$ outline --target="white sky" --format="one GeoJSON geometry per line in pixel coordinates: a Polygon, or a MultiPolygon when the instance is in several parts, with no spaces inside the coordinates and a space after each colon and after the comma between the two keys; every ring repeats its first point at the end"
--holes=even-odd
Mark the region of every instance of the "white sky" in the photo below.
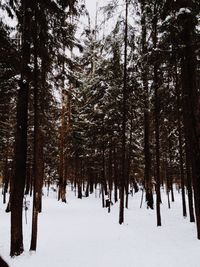
{"type": "Polygon", "coordinates": [[[96,6],[100,7],[105,5],[111,1],[107,0],[85,0],[87,10],[89,11],[91,18],[91,20],[94,20],[96,12],[96,6]]]}
{"type": "MultiPolygon", "coordinates": [[[[88,10],[91,16],[95,16],[96,8],[97,1],[95,0],[85,0],[87,10],[88,10]]],[[[104,0],[100,0],[101,2],[104,0]]]]}

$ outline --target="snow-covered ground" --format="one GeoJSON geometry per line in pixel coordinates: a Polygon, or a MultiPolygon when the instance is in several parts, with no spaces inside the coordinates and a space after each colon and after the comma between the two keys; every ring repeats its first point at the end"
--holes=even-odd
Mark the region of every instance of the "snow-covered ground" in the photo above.
{"type": "Polygon", "coordinates": [[[39,218],[38,248],[36,253],[30,255],[29,250],[30,241],[31,215],[31,210],[28,211],[28,224],[24,226],[24,234],[25,252],[20,256],[13,259],[9,258],[9,225],[10,215],[4,212],[5,208],[1,203],[0,214],[0,253],[11,267],[110,267],[199,267],[200,243],[196,238],[196,231],[195,224],[190,223],[189,220],[182,217],[180,194],[176,193],[175,200],[170,210],[167,207],[167,199],[165,194],[163,194],[162,215],[162,222],[163,226],[158,228],[156,225],[155,211],[147,210],[144,203],[142,209],[139,208],[141,197],[141,193],[137,193],[134,197],[130,197],[130,205],[129,209],[125,211],[125,222],[121,227],[118,223],[118,204],[112,206],[111,213],[107,214],[107,209],[102,209],[101,204],[101,200],[93,195],[88,198],[79,199],[75,198],[74,194],[68,190],[68,203],[66,204],[57,201],[57,197],[56,193],[52,191],[49,197],[44,196],[43,201],[43,211],[39,218]]]}

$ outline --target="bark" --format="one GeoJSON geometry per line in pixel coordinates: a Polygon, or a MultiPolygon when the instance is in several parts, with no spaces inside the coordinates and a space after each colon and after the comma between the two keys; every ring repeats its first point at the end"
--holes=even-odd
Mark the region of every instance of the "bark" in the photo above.
{"type": "Polygon", "coordinates": [[[77,184],[78,190],[78,196],[76,196],[80,199],[82,199],[82,181],[80,173],[80,160],[78,156],[78,153],[74,153],[76,154],[75,157],[75,175],[77,178],[76,177],[77,182],[78,186],[77,184]]]}
{"type": "MultiPolygon", "coordinates": [[[[187,185],[188,201],[189,208],[190,222],[195,222],[194,212],[193,197],[192,183],[191,170],[191,161],[189,157],[189,151],[188,151],[189,149],[187,144],[185,145],[186,147],[186,169],[187,185]]],[[[185,142],[188,143],[188,141],[185,142]]]]}
{"type": "MultiPolygon", "coordinates": [[[[66,93],[63,87],[62,93],[62,103],[61,120],[60,139],[60,157],[59,176],[59,185],[58,200],[62,199],[61,200],[61,201],[66,203],[66,185],[64,171],[64,163],[65,159],[64,150],[64,146],[65,128],[65,120],[66,106],[66,102],[65,104],[66,99],[65,95],[66,93]]],[[[63,86],[64,86],[64,80],[63,82],[63,86]]]]}
{"type": "Polygon", "coordinates": [[[196,84],[196,57],[194,48],[193,44],[195,29],[194,17],[193,17],[192,13],[184,13],[179,18],[182,25],[182,39],[184,46],[182,49],[181,70],[182,89],[183,95],[183,105],[185,129],[185,132],[188,137],[189,143],[192,159],[192,166],[194,197],[196,219],[197,231],[197,238],[200,239],[200,167],[200,142],[199,138],[200,134],[200,100],[199,95],[196,84]]]}
{"type": "Polygon", "coordinates": [[[30,250],[36,251],[37,245],[38,222],[38,214],[41,208],[42,180],[43,182],[43,136],[41,126],[42,126],[41,115],[41,101],[40,97],[41,91],[39,91],[38,78],[38,40],[37,42],[38,35],[37,31],[38,25],[37,26],[38,16],[38,4],[35,0],[35,20],[34,31],[35,29],[34,38],[34,167],[34,177],[33,200],[33,205],[32,224],[32,228],[31,241],[30,250]]]}
{"type": "Polygon", "coordinates": [[[171,141],[169,136],[169,185],[171,193],[171,201],[174,202],[174,195],[173,186],[173,182],[172,167],[172,156],[171,145],[171,141]]]}
{"type": "Polygon", "coordinates": [[[133,140],[133,111],[131,111],[130,132],[129,147],[128,151],[127,164],[127,172],[126,177],[127,175],[126,182],[126,197],[125,206],[128,210],[129,188],[130,180],[131,176],[130,178],[131,161],[132,144],[133,140]]]}
{"type": "Polygon", "coordinates": [[[78,184],[78,198],[81,199],[82,199],[82,188],[81,184],[78,184]]]}
{"type": "Polygon", "coordinates": [[[8,151],[6,154],[4,169],[3,182],[3,204],[7,203],[6,202],[6,195],[8,190],[9,180],[9,173],[8,158],[8,151]]]}
{"type": "Polygon", "coordinates": [[[141,20],[142,30],[142,66],[142,76],[144,95],[144,150],[145,162],[144,179],[144,183],[146,195],[147,208],[148,207],[152,209],[154,208],[153,198],[152,187],[153,187],[151,177],[151,161],[150,156],[151,158],[150,151],[150,128],[149,107],[149,100],[148,85],[147,72],[148,74],[147,62],[146,57],[147,59],[147,52],[146,21],[146,10],[145,12],[146,1],[142,1],[141,4],[141,8],[142,16],[141,20]]]}
{"type": "Polygon", "coordinates": [[[109,195],[109,199],[111,203],[112,194],[112,190],[113,186],[112,187],[113,177],[113,171],[112,164],[113,160],[112,145],[112,140],[110,146],[109,150],[109,154],[108,165],[108,179],[109,195]]]}
{"type": "MultiPolygon", "coordinates": [[[[104,141],[103,140],[102,149],[102,192],[104,192],[107,197],[108,193],[107,184],[106,177],[106,164],[105,155],[106,153],[104,141]]],[[[104,120],[103,118],[102,123],[102,131],[103,139],[105,134],[104,120]]]]}
{"type": "MultiPolygon", "coordinates": [[[[161,222],[160,205],[161,201],[160,186],[160,121],[159,123],[160,114],[159,91],[158,93],[159,88],[158,79],[158,71],[159,65],[157,61],[154,64],[154,72],[153,77],[155,97],[155,136],[156,156],[156,173],[155,171],[156,179],[156,206],[157,222],[157,226],[161,226],[161,222]]],[[[157,47],[157,25],[158,21],[157,14],[157,9],[156,4],[155,2],[154,10],[153,29],[153,45],[155,50],[157,47]]]]}
{"type": "Polygon", "coordinates": [[[89,191],[91,195],[94,191],[94,175],[91,169],[89,175],[90,175],[89,178],[89,191]]]}
{"type": "Polygon", "coordinates": [[[105,200],[104,189],[103,185],[101,185],[101,190],[102,202],[102,206],[104,209],[105,205],[105,200]]]}
{"type": "Polygon", "coordinates": [[[85,194],[85,197],[89,197],[89,182],[87,182],[85,194]]]}
{"type": "Polygon", "coordinates": [[[118,200],[118,170],[117,157],[116,148],[114,148],[114,153],[113,157],[114,165],[114,198],[115,204],[118,200]]]}
{"type": "Polygon", "coordinates": [[[24,11],[23,22],[22,47],[21,51],[22,57],[20,88],[18,92],[17,105],[17,128],[16,139],[15,160],[16,164],[13,185],[13,189],[11,203],[11,243],[10,254],[11,256],[20,255],[24,251],[23,240],[22,221],[24,189],[25,185],[26,175],[26,169],[27,147],[27,116],[28,104],[29,82],[29,74],[30,52],[30,27],[32,15],[31,0],[22,0],[22,6],[24,11]]]}
{"type": "Polygon", "coordinates": [[[25,195],[28,195],[30,191],[30,185],[31,175],[30,164],[27,164],[26,180],[25,195]]]}
{"type": "Polygon", "coordinates": [[[0,266],[3,267],[9,267],[7,263],[1,258],[3,257],[0,257],[0,266]]]}
{"type": "Polygon", "coordinates": [[[14,173],[14,161],[12,161],[11,165],[10,178],[9,176],[10,184],[10,194],[9,199],[5,212],[11,212],[11,202],[13,189],[14,173]]]}
{"type": "Polygon", "coordinates": [[[128,31],[128,0],[125,0],[126,7],[125,20],[125,27],[124,46],[124,68],[123,87],[123,112],[122,131],[122,171],[121,175],[119,192],[120,196],[119,218],[119,224],[122,224],[124,221],[124,193],[125,189],[126,173],[126,131],[127,111],[127,51],[128,31]]]}
{"type": "Polygon", "coordinates": [[[182,72],[181,78],[182,80],[182,92],[183,96],[182,103],[181,102],[183,109],[183,121],[184,127],[185,147],[185,153],[186,173],[186,178],[188,197],[188,204],[189,208],[190,222],[195,222],[194,212],[193,201],[192,178],[192,165],[193,159],[192,161],[193,155],[193,153],[191,153],[191,145],[190,141],[191,135],[189,128],[193,126],[191,125],[190,121],[191,117],[190,119],[191,114],[189,113],[192,111],[186,111],[186,109],[190,108],[187,102],[188,100],[188,96],[186,96],[186,92],[184,93],[183,94],[184,84],[183,86],[184,81],[183,72],[185,68],[184,65],[184,58],[182,54],[182,68],[181,66],[182,72]]]}
{"type": "MultiPolygon", "coordinates": [[[[182,135],[181,118],[181,112],[180,95],[179,89],[178,78],[177,73],[176,74],[176,84],[177,102],[177,108],[178,126],[178,131],[179,149],[179,157],[180,169],[181,187],[182,202],[183,216],[186,217],[187,215],[186,208],[185,191],[184,173],[183,164],[183,144],[182,135]]],[[[175,71],[177,72],[177,70],[175,71]]]]}

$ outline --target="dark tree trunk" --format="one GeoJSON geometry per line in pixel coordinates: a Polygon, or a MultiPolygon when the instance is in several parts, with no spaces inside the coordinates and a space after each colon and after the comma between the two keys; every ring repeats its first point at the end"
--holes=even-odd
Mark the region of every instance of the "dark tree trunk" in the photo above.
{"type": "Polygon", "coordinates": [[[80,164],[80,160],[78,156],[78,153],[74,153],[76,154],[75,159],[75,175],[77,178],[78,184],[77,188],[78,186],[78,196],[76,196],[80,199],[82,199],[82,181],[80,171],[80,167],[81,169],[80,164]]]}
{"type": "Polygon", "coordinates": [[[85,197],[89,197],[89,182],[87,180],[87,183],[85,193],[85,197]]]}
{"type": "Polygon", "coordinates": [[[82,199],[82,188],[81,184],[78,184],[78,198],[81,199],[82,199]]]}
{"type": "Polygon", "coordinates": [[[41,91],[39,91],[38,78],[38,40],[37,42],[38,32],[38,4],[35,0],[34,10],[35,8],[34,33],[34,167],[34,182],[33,205],[32,224],[32,228],[31,241],[30,250],[36,251],[37,245],[38,220],[38,214],[41,208],[42,180],[43,182],[43,136],[41,126],[42,128],[41,113],[41,101],[40,97],[41,91]]]}
{"type": "Polygon", "coordinates": [[[22,57],[20,88],[18,93],[17,104],[17,128],[16,139],[15,162],[16,162],[14,179],[13,184],[13,189],[11,203],[11,245],[10,254],[11,256],[20,255],[24,251],[23,242],[22,220],[22,216],[24,191],[26,176],[26,169],[27,147],[27,116],[28,104],[29,82],[29,74],[30,52],[30,27],[32,15],[31,0],[23,0],[22,5],[24,12],[23,24],[22,47],[22,57]]]}
{"type": "MultiPolygon", "coordinates": [[[[186,178],[188,197],[188,202],[190,218],[190,222],[195,222],[194,210],[193,203],[193,199],[192,180],[192,165],[193,159],[192,161],[193,155],[193,154],[190,149],[191,149],[190,142],[191,134],[189,128],[193,126],[191,125],[190,124],[190,119],[191,114],[189,110],[187,112],[186,109],[190,107],[189,106],[188,103],[186,103],[188,100],[183,92],[184,87],[183,85],[183,72],[182,75],[181,74],[182,83],[182,92],[183,96],[182,99],[183,115],[184,132],[185,142],[185,153],[186,173],[186,178]]],[[[182,73],[184,68],[183,64],[184,64],[183,60],[184,60],[182,56],[182,68],[181,66],[182,71],[182,73]]]]}
{"type": "Polygon", "coordinates": [[[10,175],[9,179],[10,183],[9,186],[10,184],[10,191],[9,189],[10,193],[9,199],[5,212],[9,213],[7,212],[11,212],[11,201],[13,189],[14,171],[14,161],[12,161],[11,164],[11,168],[10,172],[9,176],[10,175]]]}
{"type": "Polygon", "coordinates": [[[93,170],[90,170],[89,177],[89,190],[91,195],[94,191],[94,176],[92,175],[94,175],[92,171],[93,170]]]}
{"type": "Polygon", "coordinates": [[[111,143],[109,150],[109,154],[108,167],[108,180],[109,194],[109,198],[111,202],[112,190],[113,174],[112,161],[113,160],[112,153],[112,140],[111,143]]]}
{"type": "MultiPolygon", "coordinates": [[[[66,186],[65,165],[65,159],[67,156],[65,152],[65,147],[66,143],[65,138],[68,133],[68,131],[70,127],[70,98],[69,91],[66,90],[65,85],[65,59],[64,61],[65,45],[64,40],[62,40],[63,42],[63,51],[62,72],[62,104],[61,117],[60,138],[60,160],[59,181],[59,185],[58,200],[62,199],[60,200],[65,203],[66,203],[66,186]]],[[[76,175],[74,175],[75,181],[75,195],[76,193],[76,185],[77,179],[76,175]]],[[[65,16],[63,19],[62,24],[64,25],[65,16]]],[[[75,169],[75,165],[74,163],[74,167],[75,169]]]]}
{"type": "Polygon", "coordinates": [[[30,191],[30,182],[31,178],[30,169],[30,164],[27,164],[26,177],[26,184],[25,191],[25,195],[28,195],[30,191]]]}
{"type": "MultiPolygon", "coordinates": [[[[190,158],[187,156],[189,155],[187,151],[188,150],[186,147],[186,170],[187,184],[188,200],[189,210],[190,218],[190,222],[195,222],[194,212],[193,199],[192,183],[191,172],[191,167],[190,158]]],[[[187,143],[186,146],[187,148],[187,143]]]]}
{"type": "Polygon", "coordinates": [[[8,152],[5,154],[7,154],[6,156],[4,168],[3,183],[3,204],[6,204],[6,195],[8,190],[9,180],[9,175],[10,177],[9,173],[8,160],[8,152]]]}
{"type": "Polygon", "coordinates": [[[178,131],[179,149],[179,157],[180,169],[181,187],[182,202],[183,216],[186,217],[187,215],[186,208],[185,191],[184,173],[183,164],[183,140],[181,122],[181,105],[179,87],[178,81],[177,68],[176,70],[176,84],[177,102],[177,108],[178,126],[178,131]]]}
{"type": "Polygon", "coordinates": [[[169,192],[170,194],[170,185],[169,181],[170,183],[169,174],[167,163],[166,165],[166,184],[167,182],[166,187],[167,194],[168,204],[168,208],[170,209],[171,208],[170,201],[169,192]]]}
{"type": "MultiPolygon", "coordinates": [[[[64,80],[63,78],[63,82],[62,99],[62,104],[61,119],[60,138],[60,154],[59,179],[59,183],[58,200],[62,199],[61,200],[61,201],[66,203],[66,184],[64,171],[65,167],[64,164],[65,160],[64,149],[65,142],[64,142],[66,126],[65,121],[66,109],[66,105],[65,100],[66,102],[66,97],[65,95],[66,93],[64,89],[64,80]]],[[[64,72],[64,65],[63,67],[63,74],[64,72]]],[[[75,178],[76,180],[76,177],[75,178]]]]}
{"type": "Polygon", "coordinates": [[[127,175],[126,182],[126,196],[125,207],[128,209],[129,190],[130,180],[131,176],[130,178],[131,162],[132,149],[133,135],[133,110],[131,110],[130,127],[130,133],[129,146],[127,160],[127,172],[126,177],[127,175]]]}
{"type": "Polygon", "coordinates": [[[102,206],[104,209],[105,205],[105,202],[104,189],[103,185],[101,185],[101,190],[102,202],[102,206]]]}
{"type": "Polygon", "coordinates": [[[172,167],[172,157],[171,144],[171,140],[169,136],[169,185],[171,193],[171,201],[174,202],[174,197],[173,182],[172,167]]]}
{"type": "Polygon", "coordinates": [[[124,199],[126,175],[126,132],[127,112],[127,54],[128,34],[128,0],[125,0],[126,7],[125,20],[125,27],[124,46],[124,68],[123,87],[123,112],[122,131],[122,170],[120,182],[119,195],[120,199],[119,216],[119,224],[122,224],[124,221],[124,199]]]}
{"type": "MultiPolygon", "coordinates": [[[[102,181],[101,191],[102,197],[102,206],[104,209],[105,205],[105,198],[104,194],[106,195],[108,194],[107,189],[106,177],[105,170],[105,147],[103,142],[102,155],[102,179],[101,177],[102,181]]],[[[103,123],[103,137],[104,135],[104,121],[103,123]]]]}
{"type": "Polygon", "coordinates": [[[1,258],[3,257],[0,257],[0,267],[9,267],[7,263],[1,258]]]}
{"type": "Polygon", "coordinates": [[[114,153],[113,157],[114,165],[114,198],[115,204],[118,200],[118,172],[117,157],[116,148],[114,148],[114,153]]]}
{"type": "MultiPolygon", "coordinates": [[[[160,115],[160,103],[158,90],[159,86],[158,81],[158,69],[159,67],[158,62],[155,62],[154,67],[154,71],[153,78],[155,94],[155,136],[156,156],[156,174],[155,172],[156,178],[156,206],[157,222],[157,226],[161,226],[161,222],[160,205],[161,201],[160,184],[160,121],[159,123],[160,115]]],[[[156,3],[155,2],[154,10],[153,29],[153,45],[155,50],[157,47],[157,22],[158,24],[157,14],[158,10],[157,9],[156,3]]]]}
{"type": "Polygon", "coordinates": [[[146,12],[145,8],[146,4],[146,1],[141,1],[141,8],[142,16],[141,20],[142,30],[142,58],[143,56],[142,65],[143,63],[142,70],[142,74],[144,101],[144,153],[145,159],[144,182],[146,197],[147,207],[151,208],[152,209],[154,208],[153,197],[152,189],[151,172],[150,148],[150,129],[149,108],[149,100],[148,85],[147,74],[148,70],[147,65],[147,53],[146,22],[146,12]]]}
{"type": "MultiPolygon", "coordinates": [[[[186,13],[179,15],[179,19],[182,26],[182,41],[184,45],[182,49],[181,70],[182,89],[183,95],[183,105],[185,129],[186,136],[188,137],[192,159],[192,173],[194,194],[195,212],[196,216],[197,232],[197,238],[200,239],[200,167],[200,143],[199,139],[200,133],[200,99],[196,84],[196,58],[194,46],[195,34],[195,21],[192,13],[186,13]]],[[[179,0],[180,7],[185,7],[185,3],[179,0]]],[[[188,1],[188,5],[190,4],[188,1]]]]}

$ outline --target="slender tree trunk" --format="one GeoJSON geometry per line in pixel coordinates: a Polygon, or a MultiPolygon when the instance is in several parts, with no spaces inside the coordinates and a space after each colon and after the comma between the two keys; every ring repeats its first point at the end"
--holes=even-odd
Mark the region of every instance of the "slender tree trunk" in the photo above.
{"type": "MultiPolygon", "coordinates": [[[[160,205],[161,201],[160,184],[160,124],[159,120],[160,116],[160,105],[158,89],[159,89],[158,80],[158,66],[159,68],[158,62],[155,62],[154,67],[154,77],[153,77],[155,93],[155,130],[156,160],[156,206],[157,222],[157,226],[161,226],[161,222],[160,205]]],[[[157,22],[158,24],[157,17],[157,9],[156,4],[155,2],[154,10],[153,29],[153,41],[154,49],[158,48],[157,47],[157,22]]]]}
{"type": "MultiPolygon", "coordinates": [[[[109,193],[109,201],[110,205],[112,201],[112,197],[113,183],[113,170],[112,166],[113,158],[112,153],[113,155],[112,150],[112,140],[110,146],[109,151],[109,155],[108,170],[108,177],[109,193]]],[[[110,211],[110,208],[109,209],[110,211]]]]}
{"type": "Polygon", "coordinates": [[[78,154],[79,153],[75,152],[75,176],[77,177],[78,185],[78,196],[76,196],[80,199],[82,199],[82,181],[80,173],[80,160],[78,156],[78,154]]]}
{"type": "Polygon", "coordinates": [[[3,182],[3,204],[7,203],[6,202],[6,195],[8,190],[9,180],[9,173],[8,158],[8,146],[6,150],[5,162],[4,167],[3,182]]]}
{"type": "Polygon", "coordinates": [[[115,204],[118,200],[118,172],[117,157],[116,149],[114,146],[114,153],[113,157],[114,165],[114,198],[115,204]]]}
{"type": "Polygon", "coordinates": [[[147,65],[147,53],[146,22],[146,11],[145,9],[146,5],[146,1],[142,1],[141,4],[141,10],[142,16],[141,20],[142,30],[142,64],[143,64],[142,69],[142,76],[144,95],[144,153],[145,159],[144,182],[146,197],[147,207],[153,209],[154,205],[153,200],[152,186],[151,175],[151,170],[150,149],[150,129],[149,108],[149,100],[148,85],[147,74],[148,70],[147,65]]]}
{"type": "MultiPolygon", "coordinates": [[[[105,199],[104,194],[107,195],[107,185],[106,181],[105,168],[105,148],[103,143],[102,154],[102,188],[101,186],[102,190],[102,206],[104,209],[105,205],[105,199]]],[[[104,124],[103,126],[103,137],[104,135],[104,124]]]]}
{"type": "Polygon", "coordinates": [[[17,105],[17,128],[16,139],[15,162],[16,162],[14,179],[13,184],[13,189],[11,203],[11,245],[10,254],[11,256],[20,255],[24,250],[23,241],[22,218],[24,190],[26,177],[26,169],[27,147],[27,116],[28,104],[29,82],[29,74],[30,52],[30,26],[32,17],[32,13],[31,0],[22,0],[22,5],[24,13],[23,18],[22,51],[21,49],[22,56],[21,60],[22,62],[21,69],[21,73],[20,88],[18,92],[17,105]]]}
{"type": "Polygon", "coordinates": [[[40,210],[41,202],[41,192],[42,188],[41,188],[43,177],[43,140],[41,128],[41,101],[39,93],[38,76],[38,40],[37,42],[38,34],[38,3],[39,2],[35,1],[34,9],[35,9],[34,31],[34,167],[33,171],[34,175],[33,209],[32,220],[32,228],[31,241],[30,250],[36,251],[37,245],[38,222],[38,214],[40,210]]]}
{"type": "Polygon", "coordinates": [[[172,167],[173,169],[172,162],[172,158],[171,143],[171,137],[169,137],[169,143],[168,145],[169,149],[169,153],[168,151],[169,155],[169,185],[171,193],[171,201],[174,202],[174,193],[173,186],[173,182],[172,167]]]}
{"type": "Polygon", "coordinates": [[[133,139],[133,110],[131,110],[130,127],[130,133],[129,146],[127,160],[127,172],[126,176],[127,174],[126,185],[126,196],[125,207],[128,209],[129,190],[130,178],[131,162],[132,145],[133,139]]]}
{"type": "Polygon", "coordinates": [[[30,170],[30,163],[27,164],[26,177],[26,184],[25,191],[25,195],[28,195],[30,191],[30,181],[31,177],[30,170]]]}
{"type": "Polygon", "coordinates": [[[0,257],[0,266],[3,267],[9,267],[7,263],[1,258],[3,257],[0,257]]]}
{"type": "MultiPolygon", "coordinates": [[[[67,108],[66,109],[67,101],[67,93],[65,89],[64,88],[64,77],[63,80],[62,99],[61,122],[60,133],[60,157],[59,176],[59,185],[58,200],[62,199],[61,200],[61,201],[66,203],[66,184],[64,171],[65,167],[64,165],[65,161],[65,155],[64,151],[65,147],[65,143],[66,125],[66,117],[65,119],[67,108]]],[[[64,61],[63,63],[63,74],[64,72],[64,61]]],[[[63,49],[64,51],[64,48],[63,49]]],[[[76,180],[76,177],[75,178],[76,180]]]]}
{"type": "Polygon", "coordinates": [[[186,208],[185,191],[184,173],[183,164],[183,142],[182,138],[183,138],[182,134],[181,121],[181,111],[180,96],[178,80],[177,69],[176,71],[176,84],[177,102],[177,108],[178,126],[178,130],[179,148],[179,156],[180,170],[181,186],[182,204],[183,213],[183,217],[186,217],[187,215],[186,208]]]}
{"type": "Polygon", "coordinates": [[[8,203],[5,211],[8,213],[9,212],[11,212],[11,202],[13,189],[14,173],[14,161],[12,161],[11,165],[10,178],[9,176],[10,184],[10,194],[8,203]]]}
{"type": "Polygon", "coordinates": [[[119,224],[122,224],[124,221],[124,193],[125,189],[126,173],[126,131],[127,111],[127,55],[128,27],[128,0],[125,0],[126,7],[125,20],[125,27],[124,46],[124,68],[123,87],[123,112],[122,131],[122,170],[120,182],[120,193],[119,191],[120,197],[119,218],[119,224]]]}
{"type": "Polygon", "coordinates": [[[195,222],[194,212],[193,199],[192,181],[191,172],[191,158],[189,156],[190,154],[188,145],[188,141],[186,140],[185,148],[186,150],[186,170],[187,184],[188,200],[189,210],[190,218],[190,222],[195,222]]]}
{"type": "Polygon", "coordinates": [[[165,170],[166,178],[165,176],[166,180],[165,178],[166,182],[166,190],[168,203],[168,207],[169,209],[171,208],[170,203],[170,199],[169,195],[170,191],[170,178],[169,174],[170,170],[169,168],[167,158],[166,160],[165,166],[165,170]]]}

